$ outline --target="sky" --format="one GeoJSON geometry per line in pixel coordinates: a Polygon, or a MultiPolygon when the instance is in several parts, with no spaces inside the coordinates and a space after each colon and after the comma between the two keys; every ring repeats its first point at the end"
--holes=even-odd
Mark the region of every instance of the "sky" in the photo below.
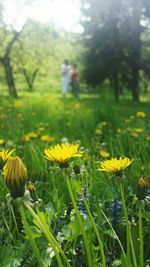
{"type": "Polygon", "coordinates": [[[30,18],[40,22],[43,23],[53,22],[56,26],[60,27],[66,31],[77,32],[81,32],[83,31],[82,27],[79,23],[80,17],[81,16],[80,9],[80,0],[34,0],[28,5],[23,5],[23,4],[25,0],[5,0],[5,19],[8,24],[13,24],[15,28],[15,29],[20,30],[27,19],[30,18]]]}

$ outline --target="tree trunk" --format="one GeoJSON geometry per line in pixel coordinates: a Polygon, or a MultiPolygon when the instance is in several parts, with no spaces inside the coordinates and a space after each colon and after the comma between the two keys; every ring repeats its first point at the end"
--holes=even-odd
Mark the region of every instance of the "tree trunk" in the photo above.
{"type": "Polygon", "coordinates": [[[5,72],[6,80],[8,87],[9,92],[12,97],[17,98],[17,96],[18,98],[17,93],[14,80],[12,69],[11,65],[11,61],[9,55],[6,54],[3,58],[2,62],[5,72]]]}
{"type": "Polygon", "coordinates": [[[148,92],[148,81],[146,79],[143,81],[144,85],[144,93],[147,94],[148,92]]]}
{"type": "Polygon", "coordinates": [[[139,83],[138,85],[139,81],[139,70],[138,66],[133,66],[132,73],[133,77],[132,78],[132,96],[134,101],[139,101],[139,83]]]}
{"type": "Polygon", "coordinates": [[[30,92],[31,90],[32,92],[33,88],[34,82],[37,74],[39,70],[37,67],[32,74],[28,74],[28,73],[25,67],[22,67],[21,70],[24,76],[30,92]]]}

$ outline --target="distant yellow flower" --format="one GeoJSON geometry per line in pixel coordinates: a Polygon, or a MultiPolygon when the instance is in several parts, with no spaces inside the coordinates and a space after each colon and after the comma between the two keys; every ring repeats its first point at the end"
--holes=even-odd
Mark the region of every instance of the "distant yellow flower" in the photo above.
{"type": "Polygon", "coordinates": [[[27,135],[32,139],[33,138],[37,138],[38,134],[34,132],[32,132],[27,135]]]}
{"type": "Polygon", "coordinates": [[[145,140],[150,140],[150,135],[145,137],[147,139],[145,140]]]}
{"type": "Polygon", "coordinates": [[[136,132],[132,131],[133,132],[130,132],[131,137],[136,138],[138,137],[138,134],[136,132]]]}
{"type": "Polygon", "coordinates": [[[5,141],[4,139],[0,139],[0,145],[2,145],[6,142],[5,141]]]}
{"type": "Polygon", "coordinates": [[[30,141],[30,137],[27,135],[26,134],[23,138],[24,141],[26,142],[30,141]]]}
{"type": "Polygon", "coordinates": [[[73,108],[76,109],[80,109],[81,105],[80,103],[76,103],[73,108]]]}
{"type": "Polygon", "coordinates": [[[63,166],[67,165],[66,162],[67,164],[69,160],[74,157],[81,157],[83,153],[78,151],[79,145],[80,144],[58,144],[54,146],[44,150],[45,155],[46,156],[44,157],[50,161],[59,163],[61,166],[65,165],[63,166]]]}
{"type": "Polygon", "coordinates": [[[38,132],[43,132],[44,131],[44,127],[38,127],[38,132]]]}
{"type": "Polygon", "coordinates": [[[16,157],[10,157],[7,161],[3,168],[3,176],[4,174],[6,184],[10,191],[12,197],[15,198],[20,197],[24,195],[25,187],[25,181],[27,177],[27,170],[22,161],[19,157],[15,156],[16,157]]]}
{"type": "Polygon", "coordinates": [[[106,158],[107,158],[111,155],[107,152],[108,151],[102,150],[99,152],[101,157],[106,158]]]}
{"type": "Polygon", "coordinates": [[[48,135],[42,135],[40,139],[44,142],[51,142],[55,140],[55,138],[48,135]]]}
{"type": "Polygon", "coordinates": [[[138,185],[143,189],[147,188],[148,186],[148,180],[146,176],[143,176],[139,178],[138,185]]]}
{"type": "Polygon", "coordinates": [[[144,132],[144,129],[142,128],[136,128],[135,131],[136,133],[140,133],[144,132]]]}
{"type": "Polygon", "coordinates": [[[145,118],[146,116],[146,115],[143,111],[139,111],[136,113],[136,117],[141,118],[145,118]]]}
{"type": "Polygon", "coordinates": [[[23,106],[23,102],[21,102],[18,100],[16,100],[15,104],[14,102],[14,107],[18,109],[22,108],[23,106]]]}
{"type": "Polygon", "coordinates": [[[102,134],[102,130],[98,128],[95,130],[95,135],[101,135],[102,134]]]}
{"type": "Polygon", "coordinates": [[[24,134],[24,138],[23,136],[24,141],[31,141],[29,140],[34,139],[38,137],[38,134],[34,132],[31,132],[29,133],[25,135],[24,134]]]}
{"type": "Polygon", "coordinates": [[[127,130],[129,133],[132,132],[132,131],[131,127],[127,127],[127,130]]]}
{"type": "Polygon", "coordinates": [[[102,167],[97,170],[103,171],[117,173],[119,173],[126,168],[131,164],[133,160],[130,160],[130,159],[126,157],[124,158],[120,157],[119,159],[115,158],[113,158],[110,160],[106,160],[100,163],[102,167]]]}

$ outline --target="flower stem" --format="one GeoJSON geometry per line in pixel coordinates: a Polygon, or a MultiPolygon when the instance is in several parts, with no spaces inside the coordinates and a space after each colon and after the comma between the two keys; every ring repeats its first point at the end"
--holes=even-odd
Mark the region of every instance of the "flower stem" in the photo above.
{"type": "Polygon", "coordinates": [[[125,259],[126,257],[126,255],[123,247],[119,238],[112,225],[109,220],[105,214],[102,209],[100,209],[102,214],[106,220],[112,231],[119,244],[124,257],[125,259]]]}
{"type": "Polygon", "coordinates": [[[39,266],[40,267],[45,267],[45,265],[41,257],[37,246],[34,239],[31,231],[27,221],[26,218],[23,206],[21,204],[20,209],[20,213],[24,227],[26,233],[31,243],[33,251],[38,262],[39,266]]]}
{"type": "Polygon", "coordinates": [[[58,264],[59,267],[63,267],[63,266],[60,255],[58,254],[60,253],[64,259],[66,263],[66,266],[70,267],[70,264],[69,264],[66,256],[64,252],[51,232],[45,221],[40,217],[40,213],[36,214],[32,208],[26,203],[25,204],[25,205],[28,210],[34,219],[36,221],[39,228],[45,236],[49,242],[55,254],[58,264]]]}
{"type": "Polygon", "coordinates": [[[142,225],[142,209],[140,205],[139,210],[139,235],[140,249],[140,267],[141,267],[145,266],[143,265],[144,261],[143,256],[143,240],[142,225]]]}
{"type": "Polygon", "coordinates": [[[51,229],[45,222],[44,220],[43,222],[40,214],[38,210],[37,213],[37,214],[43,223],[43,224],[46,229],[47,233],[52,240],[56,248],[57,248],[65,262],[66,262],[66,266],[71,267],[68,261],[68,259],[65,254],[63,250],[53,235],[51,231],[51,229]]]}
{"type": "Polygon", "coordinates": [[[82,233],[84,241],[87,257],[88,262],[88,266],[91,267],[93,266],[91,255],[89,244],[89,242],[88,242],[84,228],[84,227],[81,216],[78,210],[78,209],[73,193],[71,186],[71,184],[68,176],[66,176],[66,180],[68,189],[72,202],[74,208],[77,216],[78,220],[82,233]]]}
{"type": "Polygon", "coordinates": [[[121,182],[120,185],[120,191],[122,200],[122,204],[124,212],[126,224],[126,231],[127,247],[127,259],[130,259],[130,245],[131,247],[131,248],[133,259],[134,266],[137,267],[136,257],[135,254],[133,242],[132,238],[131,229],[129,224],[127,210],[125,200],[124,193],[121,182]]]}
{"type": "Polygon", "coordinates": [[[81,189],[81,192],[84,202],[87,212],[90,218],[93,225],[93,226],[97,239],[98,240],[101,253],[102,259],[102,267],[106,267],[106,260],[104,252],[103,242],[102,241],[98,230],[92,215],[86,200],[82,191],[81,189]]]}

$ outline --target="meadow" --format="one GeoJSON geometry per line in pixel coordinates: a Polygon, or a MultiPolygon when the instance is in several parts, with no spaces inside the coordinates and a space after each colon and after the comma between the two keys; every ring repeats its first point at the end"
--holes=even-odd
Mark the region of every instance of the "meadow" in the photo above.
{"type": "Polygon", "coordinates": [[[149,99],[143,95],[140,102],[133,102],[127,98],[115,103],[110,92],[92,95],[85,94],[76,99],[71,96],[63,99],[57,94],[42,93],[24,93],[16,100],[2,96],[0,100],[0,119],[1,123],[0,138],[0,156],[1,164],[0,187],[0,206],[1,210],[0,225],[0,267],[67,267],[98,267],[102,266],[145,267],[150,267],[149,249],[150,237],[149,231],[150,213],[150,193],[149,186],[150,164],[150,122],[149,99]],[[3,162],[2,152],[6,149],[23,161],[28,174],[21,177],[21,169],[14,181],[9,180],[4,171],[5,166],[9,160],[3,162]],[[46,158],[45,150],[59,144],[69,147],[68,143],[76,145],[77,150],[72,157],[69,153],[66,162],[61,162],[65,153],[60,155],[58,150],[53,160],[46,158]],[[22,196],[16,197],[16,191],[12,193],[15,187],[19,189],[19,184],[24,187],[22,196]],[[106,161],[109,166],[105,165],[106,161]]]}

